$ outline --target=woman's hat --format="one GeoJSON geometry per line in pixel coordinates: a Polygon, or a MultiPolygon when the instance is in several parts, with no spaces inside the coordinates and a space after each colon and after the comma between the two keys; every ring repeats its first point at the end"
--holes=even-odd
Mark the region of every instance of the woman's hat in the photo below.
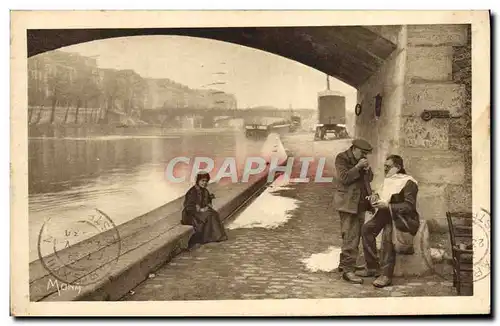
{"type": "Polygon", "coordinates": [[[198,173],[196,178],[196,182],[200,181],[201,180],[205,179],[209,181],[210,181],[210,174],[208,172],[202,171],[198,173]]]}

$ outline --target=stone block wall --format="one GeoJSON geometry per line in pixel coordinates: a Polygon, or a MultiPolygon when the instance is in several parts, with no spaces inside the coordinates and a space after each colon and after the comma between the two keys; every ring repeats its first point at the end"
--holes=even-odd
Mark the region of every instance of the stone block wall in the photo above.
{"type": "Polygon", "coordinates": [[[423,217],[436,222],[431,224],[439,227],[442,232],[446,230],[446,211],[472,211],[471,159],[472,150],[471,135],[470,66],[470,29],[468,25],[418,25],[408,27],[408,67],[405,103],[402,108],[403,123],[406,127],[401,134],[402,151],[409,160],[409,170],[421,183],[419,210],[423,217]],[[451,119],[433,119],[426,122],[419,117],[422,111],[427,110],[449,110],[451,119]],[[435,197],[435,205],[430,205],[426,198],[435,197]]]}
{"type": "Polygon", "coordinates": [[[436,222],[430,224],[446,231],[446,211],[472,211],[472,164],[470,77],[470,29],[468,25],[409,25],[391,29],[393,35],[382,35],[388,39],[397,40],[398,47],[382,68],[367,81],[358,91],[358,103],[364,101],[362,114],[356,119],[356,135],[371,140],[376,149],[371,160],[377,175],[374,185],[374,189],[383,179],[383,161],[388,153],[400,154],[405,159],[407,171],[419,181],[419,191],[418,208],[422,218],[436,222]],[[433,119],[429,121],[422,120],[420,116],[424,110],[449,110],[451,118],[433,119]],[[383,96],[382,115],[379,119],[374,119],[374,103],[373,98],[378,92],[383,96]]]}
{"type": "Polygon", "coordinates": [[[406,65],[405,30],[400,26],[392,26],[389,28],[369,28],[382,34],[381,35],[397,44],[397,48],[386,61],[384,65],[359,88],[357,93],[358,97],[358,102],[363,107],[360,115],[356,117],[356,122],[355,135],[369,141],[374,147],[373,154],[369,157],[370,163],[376,173],[372,186],[376,190],[383,181],[383,163],[387,155],[395,151],[400,145],[399,131],[401,127],[400,114],[404,98],[405,70],[406,65]],[[375,115],[375,97],[379,93],[382,97],[382,109],[381,116],[377,118],[375,115]]]}

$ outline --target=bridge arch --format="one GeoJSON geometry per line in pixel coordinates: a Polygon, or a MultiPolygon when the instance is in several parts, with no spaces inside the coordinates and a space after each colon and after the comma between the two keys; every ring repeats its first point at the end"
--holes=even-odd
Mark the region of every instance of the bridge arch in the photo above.
{"type": "Polygon", "coordinates": [[[228,42],[261,50],[293,60],[328,74],[355,88],[359,88],[367,79],[380,69],[384,62],[396,48],[395,44],[372,29],[361,26],[320,26],[316,27],[251,27],[213,28],[168,28],[134,29],[61,29],[28,30],[28,57],[66,46],[102,39],[130,36],[172,35],[197,37],[228,42]]]}

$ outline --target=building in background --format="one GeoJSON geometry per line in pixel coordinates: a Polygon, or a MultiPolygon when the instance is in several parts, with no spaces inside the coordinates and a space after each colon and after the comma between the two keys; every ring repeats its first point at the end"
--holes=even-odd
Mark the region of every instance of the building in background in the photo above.
{"type": "Polygon", "coordinates": [[[169,108],[175,109],[192,108],[203,110],[214,108],[236,109],[237,105],[236,96],[215,90],[203,90],[193,89],[167,78],[159,79],[144,78],[133,70],[101,69],[94,58],[85,57],[78,54],[59,51],[52,51],[28,58],[28,89],[29,123],[105,123],[117,121],[109,116],[113,111],[113,117],[120,116],[120,120],[126,119],[140,120],[142,110],[149,110],[169,108]]]}

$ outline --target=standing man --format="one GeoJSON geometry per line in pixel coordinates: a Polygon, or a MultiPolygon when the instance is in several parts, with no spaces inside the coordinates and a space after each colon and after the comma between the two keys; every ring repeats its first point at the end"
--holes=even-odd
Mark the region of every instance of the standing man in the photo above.
{"type": "Polygon", "coordinates": [[[361,229],[364,223],[365,215],[366,211],[371,208],[368,200],[366,199],[370,191],[370,183],[373,179],[373,173],[366,158],[366,156],[372,152],[372,147],[366,140],[360,139],[354,139],[351,147],[345,151],[338,154],[335,160],[335,166],[339,182],[335,196],[336,207],[339,213],[341,222],[342,245],[340,257],[339,270],[342,274],[343,279],[349,282],[359,284],[363,283],[363,279],[354,274],[358,254],[361,234],[361,229]]]}

